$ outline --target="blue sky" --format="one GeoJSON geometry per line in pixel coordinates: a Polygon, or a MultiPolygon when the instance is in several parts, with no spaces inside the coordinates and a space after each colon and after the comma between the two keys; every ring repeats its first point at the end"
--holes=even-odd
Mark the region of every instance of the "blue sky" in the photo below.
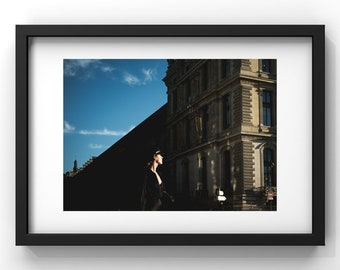
{"type": "Polygon", "coordinates": [[[168,62],[164,59],[153,59],[149,60],[139,59],[130,60],[116,59],[64,59],[64,172],[72,170],[74,160],[78,161],[78,168],[93,156],[98,156],[149,116],[167,102],[166,87],[162,80],[165,76],[168,62]]]}

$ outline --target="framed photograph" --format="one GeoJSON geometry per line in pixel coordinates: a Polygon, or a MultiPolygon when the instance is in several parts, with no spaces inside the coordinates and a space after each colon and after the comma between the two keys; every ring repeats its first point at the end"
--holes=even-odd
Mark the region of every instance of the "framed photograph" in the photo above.
{"type": "Polygon", "coordinates": [[[325,27],[321,25],[16,25],[16,245],[325,245],[325,27]]]}

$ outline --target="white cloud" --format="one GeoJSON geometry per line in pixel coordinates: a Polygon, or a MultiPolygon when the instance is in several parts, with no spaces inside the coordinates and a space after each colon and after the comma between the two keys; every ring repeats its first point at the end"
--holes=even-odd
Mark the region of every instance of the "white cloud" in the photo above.
{"type": "Polygon", "coordinates": [[[76,76],[77,73],[76,68],[75,69],[72,65],[66,64],[64,66],[64,75],[68,77],[72,77],[76,76]]]}
{"type": "Polygon", "coordinates": [[[149,82],[147,81],[152,81],[153,79],[153,70],[149,69],[142,69],[142,73],[144,74],[144,83],[149,82]]]}
{"type": "Polygon", "coordinates": [[[75,127],[71,125],[66,121],[64,121],[64,133],[71,133],[75,131],[75,127]]]}
{"type": "Polygon", "coordinates": [[[84,135],[93,135],[110,136],[122,136],[126,135],[129,131],[119,131],[109,130],[105,128],[102,130],[81,130],[80,129],[79,134],[84,135]]]}
{"type": "Polygon", "coordinates": [[[74,133],[82,135],[90,135],[109,136],[117,136],[119,137],[124,136],[128,133],[133,129],[135,128],[135,126],[131,125],[127,131],[123,131],[109,130],[106,128],[105,128],[101,130],[89,130],[83,129],[79,131],[76,131],[76,128],[70,124],[66,121],[64,121],[64,133],[74,133]]]}
{"type": "Polygon", "coordinates": [[[83,79],[88,79],[92,77],[95,70],[99,70],[102,72],[109,73],[115,70],[114,66],[107,65],[100,60],[96,59],[65,59],[64,62],[64,75],[68,77],[73,77],[78,76],[83,79]]]}
{"type": "Polygon", "coordinates": [[[65,59],[64,62],[64,72],[65,76],[69,76],[73,77],[77,75],[78,74],[80,70],[87,68],[88,68],[89,65],[94,64],[99,62],[99,60],[87,59],[65,59]]]}
{"type": "Polygon", "coordinates": [[[83,68],[87,68],[89,65],[94,64],[100,64],[100,60],[94,59],[75,59],[77,60],[73,60],[75,65],[78,66],[79,66],[83,68]]]}
{"type": "Polygon", "coordinates": [[[155,69],[146,69],[144,68],[140,71],[142,72],[142,76],[138,77],[129,73],[125,73],[123,78],[124,82],[131,86],[140,85],[145,85],[150,82],[154,80],[156,71],[155,69]]]}
{"type": "Polygon", "coordinates": [[[109,73],[115,70],[115,68],[111,66],[103,66],[100,68],[102,72],[108,72],[109,73]]]}
{"type": "Polygon", "coordinates": [[[138,85],[141,83],[140,79],[139,79],[135,76],[129,73],[125,73],[124,76],[124,82],[125,82],[129,85],[131,86],[138,85]]]}
{"type": "Polygon", "coordinates": [[[91,65],[100,63],[100,60],[96,59],[71,59],[73,60],[69,60],[69,64],[70,64],[77,67],[86,68],[90,66],[91,65]]]}
{"type": "Polygon", "coordinates": [[[94,149],[101,149],[105,147],[103,145],[95,144],[91,144],[93,143],[89,144],[89,148],[94,149]]]}

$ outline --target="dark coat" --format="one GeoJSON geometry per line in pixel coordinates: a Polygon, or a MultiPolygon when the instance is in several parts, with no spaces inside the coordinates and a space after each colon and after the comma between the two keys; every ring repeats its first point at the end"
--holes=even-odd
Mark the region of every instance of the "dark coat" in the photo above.
{"type": "Polygon", "coordinates": [[[141,209],[144,210],[155,211],[160,209],[162,204],[162,200],[164,188],[164,184],[162,182],[161,186],[158,182],[157,177],[150,169],[147,169],[145,175],[145,179],[142,191],[141,200],[141,209]]]}

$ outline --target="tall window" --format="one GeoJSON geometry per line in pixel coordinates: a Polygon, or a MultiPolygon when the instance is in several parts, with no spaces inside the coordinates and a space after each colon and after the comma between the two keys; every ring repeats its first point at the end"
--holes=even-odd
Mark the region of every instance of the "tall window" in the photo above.
{"type": "Polygon", "coordinates": [[[203,140],[207,139],[208,135],[208,129],[209,129],[208,127],[209,121],[208,106],[207,105],[203,107],[202,112],[202,138],[203,140]]]}
{"type": "Polygon", "coordinates": [[[265,72],[270,73],[271,69],[270,71],[270,60],[268,59],[263,59],[262,62],[262,68],[261,68],[263,72],[265,72]]]}
{"type": "Polygon", "coordinates": [[[223,97],[223,128],[226,129],[230,127],[231,123],[231,104],[230,95],[228,94],[223,97]]]}
{"type": "Polygon", "coordinates": [[[178,146],[177,138],[178,140],[177,135],[177,125],[175,124],[172,129],[172,150],[175,151],[177,150],[177,144],[178,146]]]}
{"type": "Polygon", "coordinates": [[[232,194],[231,179],[231,158],[230,151],[225,151],[224,154],[224,169],[225,173],[224,186],[225,193],[226,195],[230,195],[232,194]]]}
{"type": "Polygon", "coordinates": [[[187,80],[185,83],[185,96],[187,104],[191,103],[192,99],[191,94],[191,85],[190,80],[187,80]]]}
{"type": "Polygon", "coordinates": [[[222,69],[222,78],[226,78],[230,77],[231,73],[231,61],[229,60],[223,60],[222,69]]]}
{"type": "Polygon", "coordinates": [[[191,123],[189,119],[187,119],[185,123],[185,130],[186,128],[185,132],[186,132],[185,136],[186,144],[186,148],[190,147],[191,143],[191,123]]]}
{"type": "Polygon", "coordinates": [[[205,91],[208,87],[208,65],[206,62],[202,68],[202,74],[201,78],[202,82],[202,90],[205,91]]]}
{"type": "Polygon", "coordinates": [[[183,176],[182,183],[183,193],[188,194],[190,190],[189,175],[189,164],[188,160],[184,160],[182,164],[182,168],[183,176]]]}
{"type": "Polygon", "coordinates": [[[272,93],[269,91],[263,91],[262,96],[262,103],[263,117],[262,121],[263,125],[268,126],[272,126],[272,114],[273,106],[272,97],[272,93]]]}
{"type": "Polygon", "coordinates": [[[205,157],[202,157],[201,160],[202,164],[201,171],[201,176],[202,188],[203,190],[207,190],[207,161],[205,157]]]}
{"type": "Polygon", "coordinates": [[[274,152],[273,150],[269,148],[265,148],[263,153],[264,159],[264,186],[269,187],[271,187],[276,186],[275,167],[275,161],[274,152]]]}
{"type": "Polygon", "coordinates": [[[173,91],[173,101],[172,99],[173,107],[173,112],[174,114],[177,110],[177,89],[173,91]]]}

